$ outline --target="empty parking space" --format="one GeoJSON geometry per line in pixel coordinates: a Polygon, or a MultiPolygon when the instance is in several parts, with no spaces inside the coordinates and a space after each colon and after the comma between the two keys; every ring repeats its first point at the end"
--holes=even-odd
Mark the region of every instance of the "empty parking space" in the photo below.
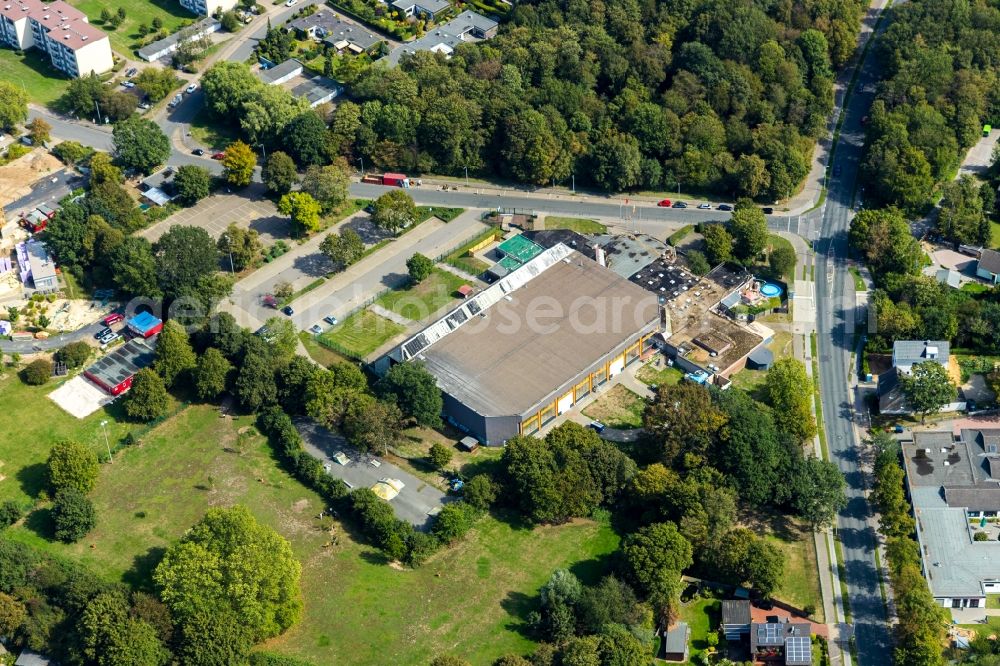
{"type": "Polygon", "coordinates": [[[140,232],[142,236],[154,242],[173,225],[194,226],[205,229],[213,238],[219,238],[229,224],[234,223],[241,227],[254,229],[260,234],[261,240],[266,246],[279,238],[287,238],[289,233],[289,221],[287,217],[279,215],[273,203],[264,197],[252,194],[248,197],[245,193],[235,194],[224,193],[210,196],[192,207],[183,209],[166,219],[140,232]]]}

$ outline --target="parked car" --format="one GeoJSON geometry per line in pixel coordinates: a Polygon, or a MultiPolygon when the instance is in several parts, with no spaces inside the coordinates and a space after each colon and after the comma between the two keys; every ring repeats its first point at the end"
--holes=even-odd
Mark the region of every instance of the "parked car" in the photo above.
{"type": "Polygon", "coordinates": [[[773,207],[765,207],[762,209],[764,214],[767,215],[773,214],[774,210],[773,207]]]}
{"type": "Polygon", "coordinates": [[[122,84],[123,87],[130,89],[135,87],[136,85],[134,82],[130,81],[124,81],[122,84]]]}
{"type": "Polygon", "coordinates": [[[334,326],[338,324],[338,320],[335,316],[331,315],[330,315],[323,317],[323,321],[331,325],[332,326],[334,326]]]}
{"type": "Polygon", "coordinates": [[[287,316],[291,316],[295,313],[294,312],[293,308],[290,306],[285,306],[281,311],[287,316]]]}
{"type": "Polygon", "coordinates": [[[705,210],[711,210],[712,208],[711,204],[707,203],[702,203],[698,205],[698,209],[705,210]]]}
{"type": "Polygon", "coordinates": [[[113,342],[121,337],[120,334],[112,332],[111,334],[103,337],[99,339],[99,343],[103,346],[106,346],[113,342]]]}
{"type": "Polygon", "coordinates": [[[314,334],[319,334],[323,332],[323,328],[318,324],[315,324],[309,328],[309,331],[314,334]]]}
{"type": "Polygon", "coordinates": [[[168,104],[169,107],[172,108],[176,107],[183,100],[183,96],[180,94],[176,94],[168,104]]]}
{"type": "Polygon", "coordinates": [[[193,154],[197,156],[203,156],[205,152],[203,148],[197,148],[193,150],[193,154]]]}
{"type": "Polygon", "coordinates": [[[688,207],[687,203],[683,201],[678,201],[673,203],[672,208],[681,209],[683,209],[688,207]]]}
{"type": "Polygon", "coordinates": [[[602,423],[598,421],[591,421],[588,425],[588,427],[594,430],[598,433],[600,433],[604,430],[606,426],[602,423]]]}
{"type": "Polygon", "coordinates": [[[660,207],[671,207],[672,203],[670,199],[664,199],[660,201],[656,204],[660,207]]]}
{"type": "Polygon", "coordinates": [[[186,87],[185,91],[187,94],[191,94],[195,92],[197,89],[197,85],[193,83],[186,87]]]}
{"type": "Polygon", "coordinates": [[[106,327],[98,331],[94,336],[94,338],[99,340],[109,334],[113,333],[112,329],[106,327]]]}
{"type": "Polygon", "coordinates": [[[721,204],[716,208],[720,211],[731,211],[733,210],[733,206],[729,204],[721,204]]]}
{"type": "Polygon", "coordinates": [[[144,102],[140,104],[139,103],[139,108],[143,110],[147,110],[151,108],[151,106],[148,102],[144,102]]]}
{"type": "Polygon", "coordinates": [[[104,318],[102,322],[105,326],[109,327],[114,324],[124,321],[124,316],[119,313],[111,313],[104,318]]]}
{"type": "Polygon", "coordinates": [[[224,159],[226,153],[222,152],[218,152],[211,155],[212,159],[216,160],[220,160],[224,159]]]}
{"type": "Polygon", "coordinates": [[[130,78],[135,76],[138,72],[138,68],[133,67],[131,68],[130,68],[125,72],[125,76],[130,78]]]}
{"type": "Polygon", "coordinates": [[[296,3],[297,5],[297,0],[287,0],[285,4],[286,7],[293,7],[296,3]]]}

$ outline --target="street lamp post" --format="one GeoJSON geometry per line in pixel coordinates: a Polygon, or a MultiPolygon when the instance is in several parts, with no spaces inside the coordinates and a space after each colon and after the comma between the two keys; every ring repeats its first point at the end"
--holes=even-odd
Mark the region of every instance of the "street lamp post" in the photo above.
{"type": "Polygon", "coordinates": [[[102,420],[100,423],[104,436],[109,456],[109,460],[113,465],[113,458],[110,447],[109,440],[107,434],[106,426],[108,422],[107,420],[102,420]]]}
{"type": "Polygon", "coordinates": [[[363,179],[365,172],[364,166],[363,157],[359,157],[360,164],[361,170],[361,175],[363,179]]]}
{"type": "Polygon", "coordinates": [[[266,154],[266,150],[265,146],[263,142],[262,141],[259,145],[261,148],[264,161],[266,162],[267,159],[266,154]]]}
{"type": "Polygon", "coordinates": [[[571,174],[572,182],[572,191],[575,195],[575,173],[573,174],[571,174]]]}
{"type": "Polygon", "coordinates": [[[467,166],[464,167],[465,173],[465,177],[466,185],[468,188],[469,184],[468,168],[467,166]]]}

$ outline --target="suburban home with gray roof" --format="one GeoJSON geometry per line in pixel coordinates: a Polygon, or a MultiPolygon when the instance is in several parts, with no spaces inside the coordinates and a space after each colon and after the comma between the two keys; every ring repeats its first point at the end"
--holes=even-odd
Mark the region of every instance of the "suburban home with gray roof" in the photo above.
{"type": "MultiPolygon", "coordinates": [[[[879,401],[879,413],[889,415],[899,415],[912,413],[912,409],[907,402],[900,381],[900,376],[911,374],[913,365],[923,362],[934,361],[947,368],[950,356],[950,342],[941,340],[898,340],[893,343],[892,362],[893,368],[878,375],[877,394],[879,401]]],[[[960,394],[959,399],[943,407],[940,411],[958,411],[965,408],[966,403],[960,394]]]]}
{"type": "Polygon", "coordinates": [[[959,612],[956,618],[968,623],[981,619],[972,609],[984,609],[980,616],[985,619],[986,595],[1000,593],[1000,528],[996,521],[1000,515],[1000,429],[962,429],[957,436],[948,431],[914,432],[912,441],[901,443],[907,485],[913,506],[923,571],[933,597],[942,606],[959,612]]]}
{"type": "Polygon", "coordinates": [[[403,56],[421,51],[439,52],[450,58],[457,46],[467,42],[475,42],[491,38],[496,35],[498,23],[493,20],[474,12],[466,10],[448,22],[430,30],[422,37],[410,43],[401,45],[392,50],[386,60],[392,65],[397,65],[403,56]]]}
{"type": "Polygon", "coordinates": [[[981,253],[977,264],[976,275],[994,284],[1000,284],[1000,252],[989,249],[984,249],[981,253]]]}
{"type": "Polygon", "coordinates": [[[307,37],[315,41],[324,42],[332,46],[339,52],[348,52],[356,54],[374,52],[380,43],[386,42],[385,38],[351,21],[346,20],[335,12],[325,7],[321,7],[311,15],[298,18],[288,23],[288,28],[296,31],[300,37],[307,37]]]}
{"type": "Polygon", "coordinates": [[[390,5],[408,17],[410,16],[427,17],[436,19],[449,11],[453,5],[447,0],[394,0],[390,5]]]}

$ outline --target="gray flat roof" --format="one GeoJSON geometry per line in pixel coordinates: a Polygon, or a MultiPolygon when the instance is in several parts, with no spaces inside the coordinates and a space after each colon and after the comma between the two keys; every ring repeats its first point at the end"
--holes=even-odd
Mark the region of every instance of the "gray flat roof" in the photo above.
{"type": "Polygon", "coordinates": [[[152,364],[155,358],[155,351],[139,338],[128,341],[87,368],[86,372],[101,381],[108,387],[114,387],[134,375],[140,370],[152,364]]]}
{"type": "Polygon", "coordinates": [[[918,508],[916,512],[920,539],[923,549],[924,563],[930,589],[934,597],[971,596],[982,596],[981,580],[1000,580],[1000,541],[973,542],[966,512],[961,508],[918,508]]]}
{"type": "Polygon", "coordinates": [[[28,256],[32,279],[36,281],[43,279],[51,278],[56,276],[56,267],[55,263],[49,256],[46,250],[44,243],[37,241],[29,241],[26,245],[26,249],[28,256]]]}
{"type": "Polygon", "coordinates": [[[950,345],[949,341],[921,340],[896,340],[893,344],[893,359],[896,365],[909,365],[930,360],[935,360],[942,364],[947,364],[950,351],[950,345]],[[936,349],[936,358],[928,357],[928,350],[936,349]]]}
{"type": "Polygon", "coordinates": [[[302,70],[304,67],[302,63],[296,59],[292,58],[270,68],[260,70],[259,77],[265,83],[270,84],[287,76],[302,70]]]}
{"type": "Polygon", "coordinates": [[[751,621],[751,612],[749,600],[722,600],[722,607],[721,620],[724,625],[749,625],[751,621]]]}
{"type": "MultiPolygon", "coordinates": [[[[571,250],[565,258],[542,270],[525,284],[505,295],[481,315],[438,339],[417,354],[437,380],[442,390],[478,413],[487,416],[521,415],[545,400],[628,341],[655,328],[658,321],[656,296],[571,250]]],[[[526,264],[511,275],[538,270],[533,264],[526,264]]]]}
{"type": "Polygon", "coordinates": [[[688,628],[687,622],[679,622],[672,627],[668,629],[665,638],[664,645],[666,653],[675,654],[683,653],[687,650],[688,628]]]}

